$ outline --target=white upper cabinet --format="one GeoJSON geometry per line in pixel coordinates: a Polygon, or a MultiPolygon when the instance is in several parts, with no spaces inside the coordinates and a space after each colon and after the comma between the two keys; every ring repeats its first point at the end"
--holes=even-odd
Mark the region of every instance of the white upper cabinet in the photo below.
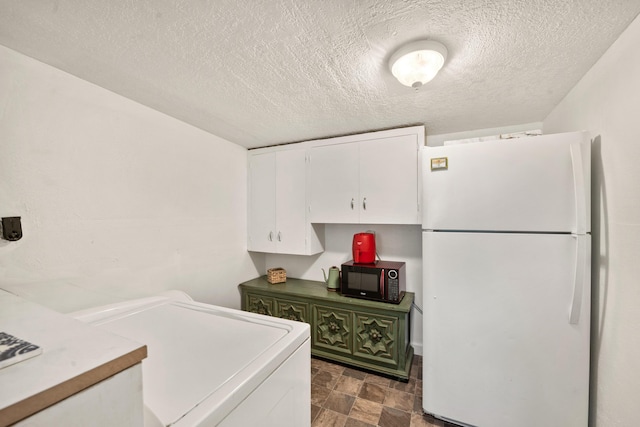
{"type": "Polygon", "coordinates": [[[324,250],[324,223],[403,224],[421,224],[420,208],[421,184],[418,178],[420,169],[420,151],[424,144],[424,126],[411,127],[251,150],[248,155],[248,251],[304,255],[318,254],[324,250]]]}
{"type": "Polygon", "coordinates": [[[359,223],[359,151],[357,143],[343,144],[315,147],[310,150],[310,218],[312,222],[321,223],[359,223]]]}
{"type": "Polygon", "coordinates": [[[424,127],[414,127],[328,140],[326,145],[318,145],[311,148],[310,153],[309,175],[310,219],[313,223],[415,224],[420,224],[419,152],[424,143],[424,127]]]}
{"type": "Polygon", "coordinates": [[[374,140],[360,143],[360,223],[415,224],[420,224],[419,206],[420,194],[418,190],[419,168],[418,161],[420,149],[414,135],[400,136],[374,140]]]}
{"type": "Polygon", "coordinates": [[[248,250],[264,252],[275,252],[276,246],[274,235],[276,216],[276,184],[275,180],[276,168],[276,153],[266,153],[258,155],[249,155],[249,175],[248,250]]]}
{"type": "Polygon", "coordinates": [[[248,228],[248,251],[290,254],[312,254],[322,252],[322,231],[319,226],[312,226],[307,219],[306,162],[306,149],[289,149],[278,151],[262,151],[249,154],[249,197],[248,228]]]}

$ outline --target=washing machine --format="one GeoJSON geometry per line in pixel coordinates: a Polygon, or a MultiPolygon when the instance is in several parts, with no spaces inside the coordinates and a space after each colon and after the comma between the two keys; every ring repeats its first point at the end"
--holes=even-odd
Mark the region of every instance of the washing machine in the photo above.
{"type": "Polygon", "coordinates": [[[203,427],[208,426],[244,427],[251,426],[284,426],[297,427],[310,425],[310,345],[308,324],[280,319],[196,302],[170,294],[121,302],[71,313],[75,318],[147,345],[149,355],[142,363],[145,412],[145,426],[203,427]]]}

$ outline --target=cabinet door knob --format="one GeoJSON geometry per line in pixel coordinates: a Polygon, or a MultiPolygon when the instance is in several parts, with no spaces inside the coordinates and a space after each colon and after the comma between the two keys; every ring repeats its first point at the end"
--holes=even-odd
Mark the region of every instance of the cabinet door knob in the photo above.
{"type": "Polygon", "coordinates": [[[277,239],[280,243],[281,241],[281,232],[278,232],[277,237],[277,239]]]}
{"type": "Polygon", "coordinates": [[[269,235],[268,237],[269,241],[273,241],[273,232],[271,231],[270,230],[269,235]]]}
{"type": "Polygon", "coordinates": [[[352,211],[354,209],[354,205],[355,201],[353,197],[351,200],[351,204],[350,204],[351,206],[352,211]]]}
{"type": "Polygon", "coordinates": [[[366,210],[366,196],[363,200],[363,209],[366,210]]]}

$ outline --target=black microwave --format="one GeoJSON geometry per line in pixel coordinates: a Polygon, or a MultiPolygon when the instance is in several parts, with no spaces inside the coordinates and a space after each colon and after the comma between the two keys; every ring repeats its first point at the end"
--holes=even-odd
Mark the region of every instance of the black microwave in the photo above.
{"type": "Polygon", "coordinates": [[[378,261],[372,264],[357,264],[352,261],[350,261],[341,265],[341,293],[346,296],[368,299],[398,304],[402,299],[406,290],[405,262],[383,261],[378,261]]]}

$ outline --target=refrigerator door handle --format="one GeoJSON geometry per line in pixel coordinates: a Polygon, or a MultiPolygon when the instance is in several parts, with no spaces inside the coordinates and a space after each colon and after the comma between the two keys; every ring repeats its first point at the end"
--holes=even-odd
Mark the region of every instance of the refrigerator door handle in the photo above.
{"type": "Polygon", "coordinates": [[[586,269],[590,266],[587,262],[587,239],[583,236],[573,236],[576,240],[576,254],[574,284],[572,300],[569,321],[570,324],[579,324],[582,301],[583,297],[584,287],[588,285],[585,281],[588,276],[586,269]]]}
{"type": "Polygon", "coordinates": [[[576,224],[575,225],[576,228],[575,233],[580,234],[586,234],[587,208],[586,201],[584,168],[581,144],[572,144],[569,146],[572,165],[575,203],[576,224]]]}

